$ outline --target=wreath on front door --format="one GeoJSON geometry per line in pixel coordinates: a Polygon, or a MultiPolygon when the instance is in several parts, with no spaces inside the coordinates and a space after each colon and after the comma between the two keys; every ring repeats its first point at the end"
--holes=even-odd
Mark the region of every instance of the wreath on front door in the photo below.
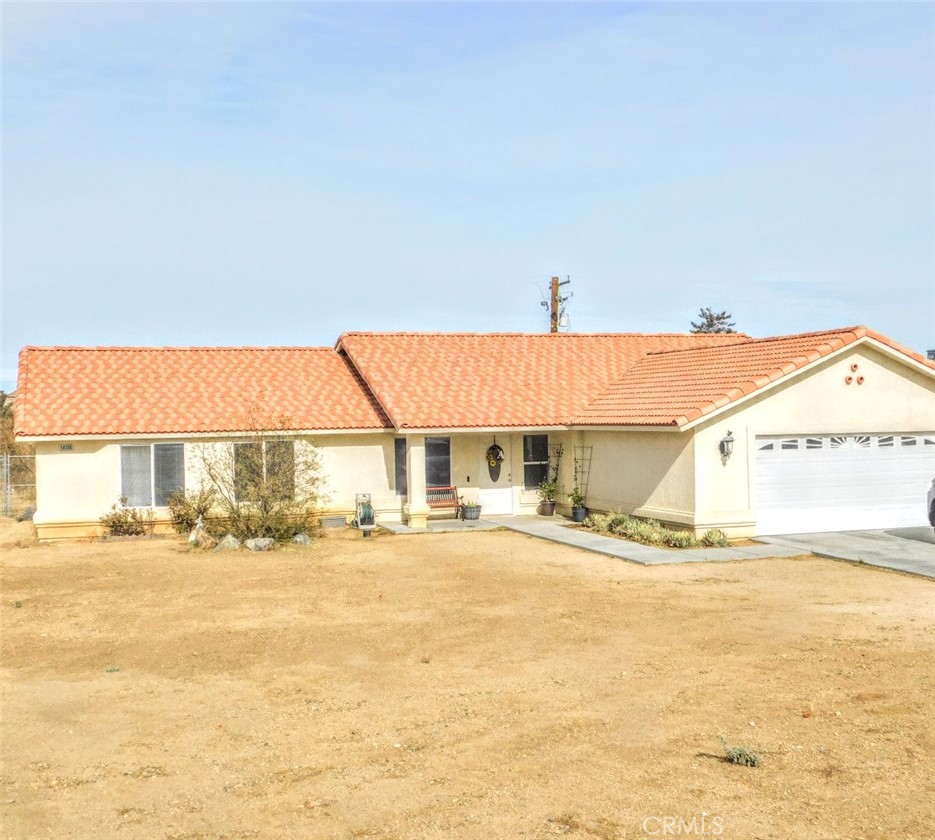
{"type": "Polygon", "coordinates": [[[486,451],[486,459],[489,466],[493,468],[499,465],[504,459],[504,453],[502,448],[496,444],[492,444],[486,451]]]}

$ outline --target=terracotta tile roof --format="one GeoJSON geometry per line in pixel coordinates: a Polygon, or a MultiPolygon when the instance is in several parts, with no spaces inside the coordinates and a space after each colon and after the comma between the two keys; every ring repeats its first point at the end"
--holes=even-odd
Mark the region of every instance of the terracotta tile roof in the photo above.
{"type": "Polygon", "coordinates": [[[297,430],[383,429],[387,424],[385,416],[347,362],[331,348],[119,348],[27,347],[20,353],[18,389],[14,412],[17,435],[31,436],[195,433],[242,431],[251,407],[271,416],[289,418],[288,426],[297,430]]]}
{"type": "Polygon", "coordinates": [[[346,332],[338,341],[337,349],[345,351],[397,428],[499,428],[567,425],[596,396],[649,352],[738,342],[739,335],[643,334],[573,334],[381,333],[346,332]]]}
{"type": "Polygon", "coordinates": [[[597,425],[682,426],[735,401],[848,345],[863,339],[874,339],[934,370],[934,363],[866,327],[850,327],[831,331],[758,339],[741,339],[727,345],[648,355],[618,381],[613,383],[584,410],[576,415],[574,424],[592,426],[597,425]]]}

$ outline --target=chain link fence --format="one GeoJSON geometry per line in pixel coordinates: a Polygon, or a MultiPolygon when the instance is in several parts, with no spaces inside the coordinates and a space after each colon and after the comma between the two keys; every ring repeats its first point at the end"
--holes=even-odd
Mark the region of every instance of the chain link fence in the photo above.
{"type": "Polygon", "coordinates": [[[7,517],[19,517],[35,510],[35,455],[0,455],[0,493],[2,497],[3,515],[7,517]]]}

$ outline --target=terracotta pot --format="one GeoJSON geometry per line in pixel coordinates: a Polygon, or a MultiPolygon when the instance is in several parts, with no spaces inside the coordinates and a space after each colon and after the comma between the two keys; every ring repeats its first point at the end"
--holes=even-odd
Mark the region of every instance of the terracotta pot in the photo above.
{"type": "Polygon", "coordinates": [[[554,516],[555,507],[556,503],[553,501],[549,502],[540,502],[538,510],[539,514],[545,516],[554,516]]]}

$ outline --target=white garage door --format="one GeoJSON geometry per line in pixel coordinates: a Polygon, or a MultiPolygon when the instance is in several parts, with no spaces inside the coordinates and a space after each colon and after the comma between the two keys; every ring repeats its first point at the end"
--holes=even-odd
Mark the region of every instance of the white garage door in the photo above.
{"type": "Polygon", "coordinates": [[[803,437],[757,437],[756,448],[758,534],[801,533],[927,525],[926,494],[935,475],[935,437],[934,433],[920,435],[850,435],[803,437]]]}

